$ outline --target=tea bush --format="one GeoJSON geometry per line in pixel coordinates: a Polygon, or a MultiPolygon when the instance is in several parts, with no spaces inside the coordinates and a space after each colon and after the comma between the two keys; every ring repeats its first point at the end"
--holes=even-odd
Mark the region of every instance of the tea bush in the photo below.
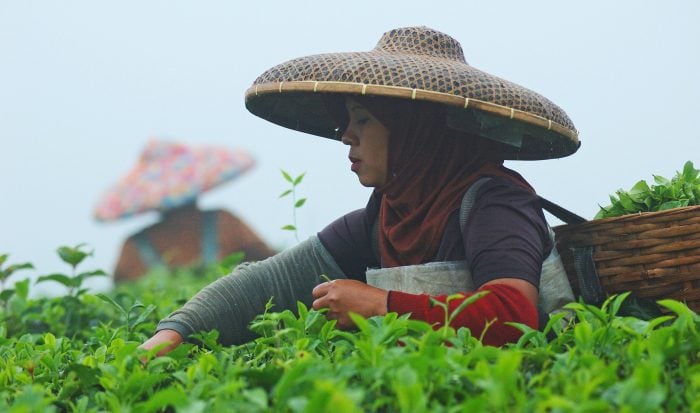
{"type": "MultiPolygon", "coordinates": [[[[234,411],[259,412],[456,412],[469,411],[566,412],[611,412],[700,411],[700,317],[683,304],[669,299],[657,302],[668,313],[649,320],[620,315],[627,294],[610,297],[602,306],[570,303],[571,320],[555,316],[542,333],[519,324],[524,333],[519,342],[499,348],[485,346],[466,329],[433,328],[425,323],[394,314],[366,319],[355,317],[357,332],[340,331],[320,313],[299,304],[297,313],[265,311],[250,326],[260,337],[242,346],[223,347],[216,343],[217,332],[198,334],[199,345],[184,344],[163,358],[137,348],[152,333],[158,320],[181,305],[200,288],[229,271],[236,263],[236,256],[220,266],[174,271],[157,270],[137,282],[120,285],[108,294],[92,294],[81,285],[89,277],[105,275],[100,271],[78,272],[88,254],[79,246],[60,252],[71,273],[39,277],[37,282],[55,282],[69,287],[67,296],[29,298],[30,280],[20,281],[0,292],[0,410],[12,412],[62,411],[79,412],[118,411],[148,412],[169,411],[203,412],[234,411]]],[[[31,263],[4,266],[8,256],[0,256],[0,272],[3,284],[13,272],[32,270],[31,263]]]]}

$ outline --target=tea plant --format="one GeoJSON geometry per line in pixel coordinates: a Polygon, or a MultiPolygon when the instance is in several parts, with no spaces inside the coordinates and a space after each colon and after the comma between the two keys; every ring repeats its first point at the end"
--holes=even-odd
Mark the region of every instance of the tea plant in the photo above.
{"type": "Polygon", "coordinates": [[[78,297],[88,290],[84,288],[81,288],[84,281],[91,277],[108,275],[104,271],[99,269],[85,272],[77,273],[77,267],[82,263],[85,258],[92,255],[92,252],[83,251],[84,244],[80,244],[74,247],[63,246],[58,248],[57,252],[62,261],[71,266],[71,274],[67,275],[62,273],[57,273],[41,276],[37,279],[37,284],[48,281],[54,281],[68,288],[68,295],[72,297],[78,297]]]}
{"type": "Polygon", "coordinates": [[[25,269],[34,269],[33,265],[29,263],[14,264],[4,267],[9,255],[3,253],[0,257],[0,305],[3,306],[6,313],[10,313],[11,298],[16,295],[21,300],[26,300],[28,294],[29,280],[20,281],[15,283],[15,288],[5,288],[6,281],[17,271],[25,269]]]}
{"type": "MultiPolygon", "coordinates": [[[[124,411],[157,412],[166,411],[333,412],[434,412],[483,411],[536,412],[700,411],[700,317],[679,301],[659,300],[669,314],[646,320],[620,314],[629,295],[612,296],[599,306],[580,303],[568,304],[566,313],[553,316],[542,331],[514,323],[524,333],[519,341],[499,348],[486,346],[467,329],[439,328],[394,313],[366,319],[352,314],[357,331],[340,330],[324,314],[299,303],[295,311],[271,312],[272,304],[249,325],[258,337],[247,344],[227,347],[217,343],[217,331],[196,334],[198,345],[187,342],[161,358],[137,347],[152,333],[157,322],[205,285],[222,275],[215,265],[203,273],[181,269],[168,272],[158,269],[139,281],[120,285],[111,293],[92,295],[79,284],[65,297],[32,299],[25,293],[32,286],[27,282],[11,300],[24,303],[2,308],[0,315],[0,411],[124,411]],[[80,304],[80,317],[73,317],[73,326],[66,326],[66,297],[76,298],[80,304]]],[[[445,314],[448,322],[456,313],[445,314]]]]}
{"type": "Polygon", "coordinates": [[[27,263],[15,264],[4,267],[6,261],[9,256],[8,254],[2,254],[0,257],[0,291],[5,291],[5,283],[16,271],[26,269],[32,269],[34,268],[31,263],[27,263]]]}
{"type": "Polygon", "coordinates": [[[281,169],[282,177],[292,186],[280,194],[279,199],[291,195],[292,201],[292,217],[293,223],[285,225],[280,229],[287,231],[293,231],[296,240],[299,241],[296,214],[296,210],[304,205],[306,201],[306,198],[301,198],[297,200],[297,187],[302,181],[305,175],[305,172],[295,177],[293,177],[287,172],[281,169]]]}

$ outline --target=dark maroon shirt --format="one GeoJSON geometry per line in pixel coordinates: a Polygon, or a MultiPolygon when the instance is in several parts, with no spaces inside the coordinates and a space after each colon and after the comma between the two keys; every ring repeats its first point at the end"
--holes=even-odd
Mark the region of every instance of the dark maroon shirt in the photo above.
{"type": "MultiPolygon", "coordinates": [[[[437,253],[429,262],[467,260],[476,287],[494,279],[507,277],[527,280],[538,287],[542,263],[552,249],[548,227],[537,196],[523,189],[506,178],[494,177],[479,188],[476,199],[464,228],[460,228],[458,208],[450,217],[437,253]]],[[[378,216],[380,196],[374,192],[365,208],[354,211],[336,220],[318,233],[318,237],[348,278],[364,281],[366,269],[382,267],[380,260],[372,246],[372,229],[378,216]]]]}

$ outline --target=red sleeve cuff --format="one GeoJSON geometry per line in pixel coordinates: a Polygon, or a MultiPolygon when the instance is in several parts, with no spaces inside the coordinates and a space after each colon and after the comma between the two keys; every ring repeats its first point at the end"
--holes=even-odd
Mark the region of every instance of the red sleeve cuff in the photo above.
{"type": "MultiPolygon", "coordinates": [[[[480,337],[485,329],[483,344],[499,346],[509,342],[515,342],[523,334],[516,328],[504,323],[509,322],[515,322],[525,324],[534,329],[538,329],[538,317],[537,308],[516,288],[503,284],[491,284],[476,291],[488,291],[488,294],[465,308],[451,323],[452,328],[468,327],[474,336],[480,337]]],[[[426,294],[411,294],[398,291],[390,291],[388,297],[388,311],[404,314],[410,313],[412,319],[422,320],[434,325],[438,328],[444,324],[445,313],[441,306],[430,306],[430,296],[426,294]]],[[[452,300],[448,306],[451,312],[458,307],[461,302],[474,293],[466,293],[464,298],[452,300]]],[[[446,295],[432,297],[442,302],[446,302],[446,295]]]]}

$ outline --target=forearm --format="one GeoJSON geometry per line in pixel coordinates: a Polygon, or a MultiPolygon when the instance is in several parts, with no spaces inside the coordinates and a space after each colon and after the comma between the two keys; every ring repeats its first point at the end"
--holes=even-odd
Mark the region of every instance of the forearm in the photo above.
{"type": "Polygon", "coordinates": [[[157,355],[163,355],[170,351],[182,343],[183,339],[181,335],[177,332],[169,329],[164,329],[159,331],[153,336],[143,343],[140,347],[146,350],[150,350],[155,347],[160,346],[164,346],[158,351],[157,355]]]}
{"type": "MultiPolygon", "coordinates": [[[[468,327],[474,336],[479,337],[486,330],[484,334],[484,344],[499,346],[509,342],[517,341],[521,334],[520,330],[503,323],[510,322],[524,323],[534,329],[538,329],[538,316],[537,309],[522,292],[510,286],[502,284],[493,284],[480,287],[476,292],[487,291],[487,294],[465,308],[452,320],[451,326],[455,328],[468,327]]],[[[409,294],[391,290],[389,297],[388,310],[400,314],[411,313],[411,318],[422,320],[434,325],[444,325],[445,313],[442,307],[431,305],[427,294],[409,294]]],[[[451,300],[447,309],[451,312],[473,293],[467,293],[464,298],[451,300]]],[[[445,302],[447,296],[436,296],[435,299],[445,302]]]]}
{"type": "Polygon", "coordinates": [[[311,290],[320,282],[319,275],[324,274],[332,278],[345,278],[335,262],[315,236],[291,248],[263,261],[239,265],[230,275],[216,281],[203,289],[184,305],[159,323],[157,330],[173,329],[185,338],[196,332],[218,329],[220,342],[226,345],[243,343],[254,338],[254,334],[248,329],[248,325],[256,316],[264,311],[266,303],[273,297],[274,311],[282,311],[286,309],[296,311],[296,301],[302,301],[309,307],[312,301],[311,290]]]}

